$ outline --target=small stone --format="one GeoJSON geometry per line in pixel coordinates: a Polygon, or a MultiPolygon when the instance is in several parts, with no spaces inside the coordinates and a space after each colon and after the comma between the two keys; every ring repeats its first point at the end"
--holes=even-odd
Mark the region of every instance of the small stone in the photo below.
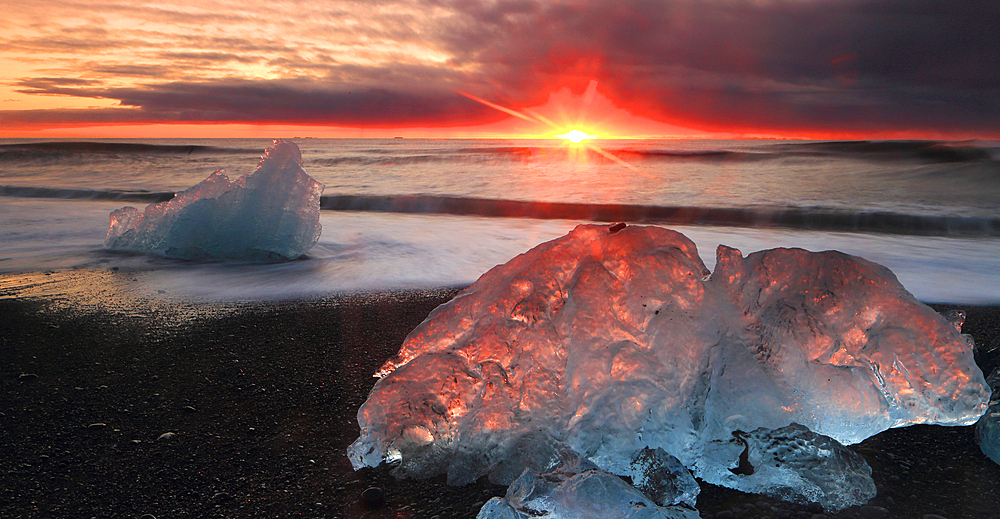
{"type": "Polygon", "coordinates": [[[945,517],[935,514],[926,514],[921,518],[924,519],[946,519],[945,517]]]}
{"type": "Polygon", "coordinates": [[[98,422],[96,423],[92,423],[88,425],[88,428],[93,429],[102,429],[107,427],[107,423],[98,422]]]}
{"type": "Polygon", "coordinates": [[[18,381],[21,382],[28,382],[36,380],[38,378],[37,374],[31,373],[23,373],[18,376],[18,381]]]}
{"type": "Polygon", "coordinates": [[[216,492],[209,501],[213,503],[217,503],[225,501],[230,499],[230,495],[226,492],[216,492]]]}
{"type": "Polygon", "coordinates": [[[862,505],[859,511],[861,516],[867,519],[883,519],[889,516],[889,511],[886,509],[881,507],[869,505],[862,505]]]}
{"type": "Polygon", "coordinates": [[[156,516],[155,516],[151,514],[144,514],[140,516],[139,519],[157,519],[156,516]]]}
{"type": "Polygon", "coordinates": [[[197,410],[195,407],[188,405],[182,407],[183,412],[192,413],[197,412],[197,410]]]}
{"type": "Polygon", "coordinates": [[[177,436],[177,434],[173,432],[166,432],[162,434],[157,438],[157,441],[165,441],[170,440],[176,436],[177,436]]]}
{"type": "Polygon", "coordinates": [[[378,487],[370,487],[361,493],[361,500],[366,506],[373,507],[381,507],[384,503],[384,493],[382,489],[378,487]]]}

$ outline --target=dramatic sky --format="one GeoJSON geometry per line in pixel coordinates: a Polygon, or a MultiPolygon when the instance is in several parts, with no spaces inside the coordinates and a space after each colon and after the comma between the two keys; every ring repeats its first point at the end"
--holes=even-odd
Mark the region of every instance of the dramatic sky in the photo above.
{"type": "Polygon", "coordinates": [[[900,137],[997,138],[1000,128],[1000,0],[358,0],[220,0],[174,1],[27,0],[6,3],[0,27],[0,136],[268,136],[277,131],[320,136],[383,136],[544,135],[575,126],[607,137],[695,135],[880,138],[900,137]],[[516,117],[497,107],[553,122],[554,127],[516,117]]]}

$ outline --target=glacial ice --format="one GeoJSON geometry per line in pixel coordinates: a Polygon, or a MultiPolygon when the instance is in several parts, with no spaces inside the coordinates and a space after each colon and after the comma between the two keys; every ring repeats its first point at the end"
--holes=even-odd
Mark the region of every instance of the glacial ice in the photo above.
{"type": "Polygon", "coordinates": [[[278,261],[299,258],[317,242],[321,232],[319,220],[320,199],[324,186],[309,176],[301,167],[301,151],[294,143],[275,140],[253,173],[231,183],[221,168],[203,181],[166,202],[151,204],[141,213],[134,207],[129,206],[112,212],[105,248],[151,253],[187,259],[228,259],[259,262],[278,261]]]}
{"type": "Polygon", "coordinates": [[[987,380],[993,391],[989,408],[976,425],[976,438],[982,452],[993,461],[1000,464],[1000,368],[996,368],[991,374],[987,380]]]}
{"type": "Polygon", "coordinates": [[[919,423],[957,425],[973,424],[986,409],[990,392],[968,345],[955,326],[910,295],[887,268],[835,251],[815,253],[797,249],[774,249],[743,256],[738,250],[719,246],[715,272],[709,275],[693,243],[681,234],[661,228],[588,225],[535,248],[491,270],[448,303],[434,310],[376,375],[380,377],[358,414],[361,435],[347,451],[355,468],[393,461],[398,476],[424,478],[445,473],[450,484],[465,484],[485,475],[501,483],[525,468],[540,474],[549,469],[562,444],[613,474],[629,475],[634,455],[647,447],[665,451],[710,483],[797,500],[816,501],[833,510],[864,502],[873,495],[869,468],[839,444],[857,442],[888,428],[919,423]]]}
{"type": "Polygon", "coordinates": [[[700,488],[694,478],[677,458],[667,453],[661,448],[653,449],[646,447],[635,454],[630,463],[630,470],[622,476],[628,476],[632,481],[633,485],[660,506],[668,506],[684,503],[693,508],[696,504],[697,496],[700,492],[700,488]]]}
{"type": "MultiPolygon", "coordinates": [[[[477,519],[528,519],[533,518],[556,519],[697,519],[700,515],[691,508],[669,505],[661,506],[616,475],[606,472],[587,460],[574,457],[570,451],[564,461],[550,471],[539,475],[527,469],[509,486],[504,498],[495,497],[486,503],[477,515],[477,519]]],[[[694,479],[687,475],[693,484],[694,479]]]]}
{"type": "Polygon", "coordinates": [[[705,454],[698,463],[703,478],[716,484],[751,493],[763,494],[789,501],[820,504],[824,509],[837,511],[852,505],[863,504],[876,495],[876,487],[872,478],[872,470],[863,457],[830,437],[817,434],[802,425],[794,423],[776,430],[760,428],[748,433],[737,432],[727,447],[714,442],[705,449],[705,454]],[[744,457],[735,470],[731,468],[731,449],[735,443],[744,457]]]}

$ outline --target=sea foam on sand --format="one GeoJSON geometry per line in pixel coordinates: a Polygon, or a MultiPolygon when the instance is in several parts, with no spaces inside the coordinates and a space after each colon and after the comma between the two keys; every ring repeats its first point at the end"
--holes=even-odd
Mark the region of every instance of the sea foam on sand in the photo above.
{"type": "Polygon", "coordinates": [[[302,168],[301,152],[294,143],[275,139],[273,147],[267,148],[255,172],[231,183],[221,168],[203,181],[166,202],[151,204],[141,213],[134,207],[129,206],[112,212],[105,247],[112,249],[151,253],[187,259],[225,259],[260,262],[289,260],[300,257],[318,241],[322,230],[319,221],[320,199],[324,186],[309,176],[302,168]]]}

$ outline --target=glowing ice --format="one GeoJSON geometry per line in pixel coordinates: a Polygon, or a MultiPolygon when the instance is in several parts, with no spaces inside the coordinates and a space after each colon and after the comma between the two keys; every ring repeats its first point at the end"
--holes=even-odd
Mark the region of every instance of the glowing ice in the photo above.
{"type": "MultiPolygon", "coordinates": [[[[795,470],[774,472],[769,483],[763,470],[750,489],[728,470],[738,468],[743,450],[729,440],[799,424],[842,443],[854,443],[891,427],[920,423],[963,425],[974,423],[985,410],[990,393],[969,346],[955,326],[907,293],[887,268],[842,253],[779,249],[742,256],[737,250],[719,246],[716,270],[710,277],[692,242],[682,235],[662,228],[581,226],[566,236],[543,244],[489,271],[452,301],[438,308],[410,334],[397,355],[383,366],[378,381],[358,415],[362,435],[347,451],[355,467],[375,466],[387,459],[398,460],[397,475],[422,478],[446,472],[451,483],[462,484],[501,469],[525,438],[552,438],[615,474],[628,474],[633,455],[645,447],[662,448],[709,482],[753,490],[784,484],[795,470]]],[[[867,482],[846,475],[842,480],[857,488],[845,493],[865,500],[867,482]]],[[[782,497],[822,501],[804,484],[782,497]]],[[[851,498],[825,500],[831,510],[852,504],[851,498]]]]}
{"type": "Polygon", "coordinates": [[[135,207],[125,207],[110,213],[110,226],[105,243],[106,248],[161,254],[174,257],[193,259],[231,259],[251,261],[270,261],[295,259],[310,249],[320,237],[319,204],[324,186],[309,176],[301,167],[301,153],[294,143],[276,140],[273,147],[267,149],[255,172],[231,183],[223,170],[219,170],[200,183],[163,203],[151,204],[140,214],[135,207]]]}

